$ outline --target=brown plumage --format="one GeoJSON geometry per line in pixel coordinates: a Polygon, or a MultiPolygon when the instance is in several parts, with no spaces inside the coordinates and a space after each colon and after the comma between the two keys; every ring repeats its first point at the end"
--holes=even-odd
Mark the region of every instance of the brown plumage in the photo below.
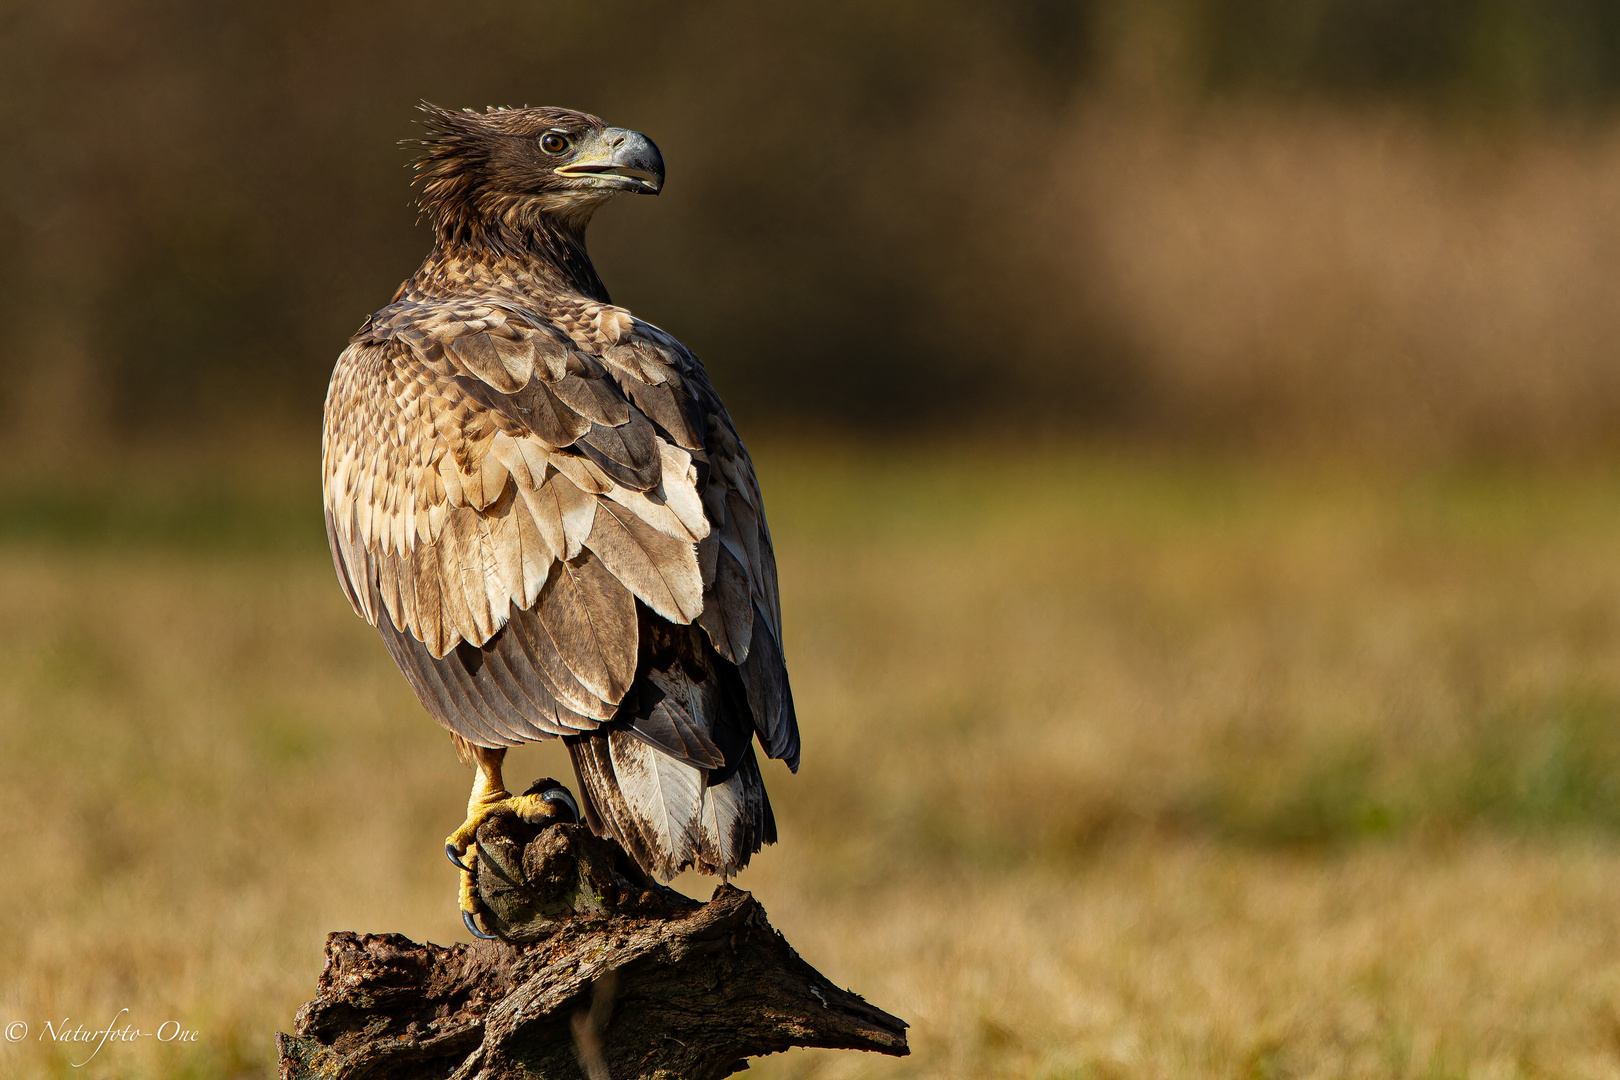
{"type": "Polygon", "coordinates": [[[595,210],[619,190],[657,193],[663,165],[649,140],[559,108],[453,113],[425,107],[429,130],[415,169],[437,243],[420,268],[355,334],[333,373],[325,410],[323,474],[327,528],[338,576],[355,610],[374,626],[430,715],[468,745],[495,748],[554,737],[567,738],[592,827],[619,840],[646,870],[667,878],[688,865],[729,876],[776,833],[751,742],[797,769],[798,731],[781,650],[781,616],[771,541],[752,464],[700,362],[674,338],[612,304],[585,251],[584,230],[595,210]]]}

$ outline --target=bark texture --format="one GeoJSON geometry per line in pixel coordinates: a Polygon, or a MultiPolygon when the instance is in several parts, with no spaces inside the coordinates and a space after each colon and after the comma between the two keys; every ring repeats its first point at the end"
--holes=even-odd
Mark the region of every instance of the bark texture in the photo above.
{"type": "Polygon", "coordinates": [[[799,1046],[869,1050],[894,1055],[908,1054],[904,1022],[830,982],[796,955],[749,893],[722,884],[706,905],[648,883],[618,847],[595,837],[583,826],[557,824],[539,828],[505,815],[485,823],[478,833],[477,889],[486,910],[485,927],[506,939],[445,947],[414,942],[398,934],[331,933],[316,997],[297,1011],[294,1035],[277,1034],[282,1080],[510,1080],[540,1078],[710,1080],[746,1068],[746,1059],[799,1046]]]}

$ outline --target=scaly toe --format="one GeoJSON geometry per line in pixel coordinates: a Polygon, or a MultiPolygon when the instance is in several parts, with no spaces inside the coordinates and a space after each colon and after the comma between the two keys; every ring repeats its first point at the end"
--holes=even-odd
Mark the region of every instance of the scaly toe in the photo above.
{"type": "Polygon", "coordinates": [[[476,937],[487,940],[493,939],[494,935],[483,932],[478,925],[477,914],[479,907],[475,889],[475,876],[471,871],[461,876],[458,894],[458,904],[466,927],[476,937]]]}
{"type": "Polygon", "coordinates": [[[515,796],[503,794],[471,809],[464,823],[446,838],[446,852],[452,863],[465,870],[462,860],[465,854],[474,843],[477,831],[482,824],[498,813],[511,812],[526,822],[536,825],[555,820],[577,823],[580,819],[578,806],[573,797],[566,789],[557,786],[549,788],[539,794],[527,794],[515,796]]]}

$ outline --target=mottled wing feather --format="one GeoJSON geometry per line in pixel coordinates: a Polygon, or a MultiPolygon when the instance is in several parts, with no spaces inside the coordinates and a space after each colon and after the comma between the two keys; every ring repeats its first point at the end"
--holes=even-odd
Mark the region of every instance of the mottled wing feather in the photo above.
{"type": "Polygon", "coordinates": [[[664,618],[680,624],[690,623],[701,613],[703,602],[702,584],[693,543],[663,534],[636,514],[630,507],[609,500],[597,503],[592,529],[585,542],[617,579],[628,585],[643,602],[664,618]]]}
{"type": "Polygon", "coordinates": [[[370,318],[336,365],[328,400],[322,471],[329,539],[344,591],[359,614],[379,628],[414,688],[437,718],[476,743],[498,745],[592,727],[610,718],[634,677],[637,652],[636,598],[675,621],[690,622],[703,607],[695,543],[708,534],[691,454],[664,438],[596,358],[546,320],[485,302],[397,303],[370,318]],[[494,644],[499,663],[472,671],[455,657],[494,644]],[[533,623],[503,634],[514,613],[533,610],[533,623]]]}
{"type": "Polygon", "coordinates": [[[628,690],[634,676],[638,651],[638,634],[634,602],[630,592],[591,551],[584,551],[573,559],[554,564],[550,581],[542,592],[537,610],[546,634],[572,676],[581,686],[604,701],[618,702],[628,690]]]}
{"type": "MultiPolygon", "coordinates": [[[[545,540],[551,562],[576,556],[596,518],[598,504],[614,503],[609,516],[623,517],[623,507],[658,507],[653,529],[673,533],[667,506],[697,505],[696,471],[685,452],[664,440],[597,361],[549,324],[486,304],[400,304],[375,315],[339,361],[329,396],[324,475],[335,553],[350,582],[384,574],[378,597],[398,628],[409,630],[441,657],[461,639],[481,645],[502,625],[506,603],[529,606],[543,577],[538,551],[525,552],[524,536],[545,540]],[[398,558],[412,561],[411,589],[402,604],[398,558]],[[578,413],[552,392],[557,387],[590,415],[578,413]],[[416,556],[422,548],[433,548],[438,568],[416,556]],[[438,590],[422,588],[436,571],[438,590]]],[[[679,522],[684,543],[640,543],[660,561],[657,573],[641,572],[638,582],[654,590],[646,599],[675,619],[689,621],[701,607],[701,595],[682,595],[668,584],[697,578],[693,533],[707,531],[701,515],[688,515],[679,522]]],[[[358,611],[375,624],[366,589],[351,589],[358,611]]]]}
{"type": "Polygon", "coordinates": [[[698,620],[719,654],[734,663],[745,660],[752,640],[754,611],[748,571],[733,553],[716,542],[711,545],[715,560],[715,569],[709,576],[711,581],[703,610],[698,620]]]}

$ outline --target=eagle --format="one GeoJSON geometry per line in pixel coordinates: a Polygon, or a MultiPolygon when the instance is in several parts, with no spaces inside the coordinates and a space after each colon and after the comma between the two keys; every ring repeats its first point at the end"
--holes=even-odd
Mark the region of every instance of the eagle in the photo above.
{"type": "Polygon", "coordinates": [[[446,854],[462,872],[458,901],[469,932],[483,938],[473,886],[477,829],[490,815],[508,810],[530,821],[579,820],[620,844],[649,879],[667,880],[688,867],[729,878],[777,834],[753,745],[797,771],[801,741],[782,650],[782,621],[774,551],[754,467],[699,359],[671,335],[613,304],[586,251],[585,232],[596,211],[618,194],[657,195],[665,183],[662,155],[650,138],[575,110],[530,107],[451,111],[423,103],[425,132],[412,168],[434,247],[388,304],[367,317],[335,364],[324,408],[322,466],[325,523],[337,575],[352,608],[374,628],[421,703],[476,772],[464,822],[446,838],[446,854]],[[501,761],[512,745],[563,738],[578,780],[578,799],[554,781],[514,796],[504,786],[501,761]]]}

